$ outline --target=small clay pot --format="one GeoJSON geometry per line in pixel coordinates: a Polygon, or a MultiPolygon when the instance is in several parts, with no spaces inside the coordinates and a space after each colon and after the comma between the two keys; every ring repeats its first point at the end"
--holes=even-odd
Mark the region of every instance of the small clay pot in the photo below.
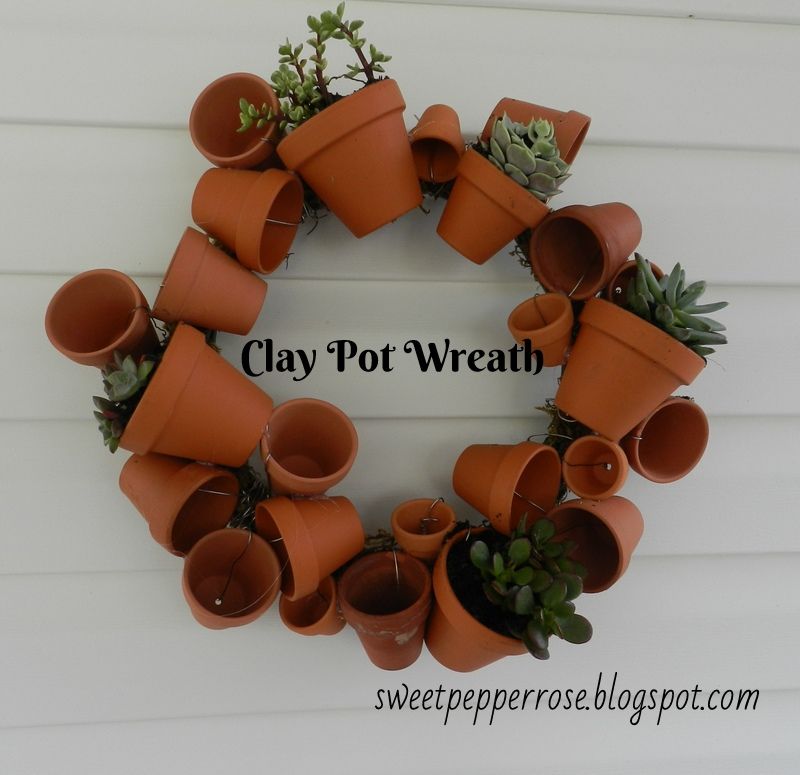
{"type": "Polygon", "coordinates": [[[49,303],[45,317],[45,330],[52,345],[65,356],[77,363],[101,368],[112,361],[115,349],[123,355],[137,356],[157,352],[158,338],[150,319],[147,301],[139,288],[127,275],[112,269],[95,269],[78,274],[61,286],[49,303]]]}
{"type": "MultiPolygon", "coordinates": [[[[627,293],[629,285],[634,282],[638,269],[636,261],[632,259],[622,264],[606,288],[604,294],[607,299],[620,306],[626,306],[627,300],[627,293]]],[[[661,279],[664,273],[658,266],[650,262],[650,266],[656,279],[661,279]]]]}
{"type": "Polygon", "coordinates": [[[447,105],[437,104],[429,107],[424,111],[417,124],[409,134],[416,172],[419,179],[431,183],[443,183],[452,180],[455,176],[460,159],[465,150],[465,145],[461,132],[460,122],[457,113],[447,105]]]}
{"type": "Polygon", "coordinates": [[[621,443],[630,464],[635,471],[649,480],[658,483],[668,483],[682,478],[692,470],[702,457],[707,444],[709,432],[708,420],[702,408],[689,398],[681,397],[671,397],[662,403],[626,436],[621,443]]]}
{"type": "Polygon", "coordinates": [[[183,592],[195,619],[209,629],[221,629],[248,624],[263,614],[274,601],[280,588],[281,568],[276,555],[268,543],[253,533],[240,529],[223,529],[210,533],[198,541],[186,557],[182,581],[183,592]]]}
{"type": "Polygon", "coordinates": [[[507,325],[513,337],[519,344],[523,344],[526,339],[530,340],[533,349],[541,351],[544,366],[558,366],[563,362],[571,340],[574,318],[572,304],[567,295],[552,293],[536,295],[518,305],[509,316],[507,325]]]}
{"type": "Polygon", "coordinates": [[[572,442],[564,453],[562,467],[564,481],[567,487],[579,497],[600,500],[607,498],[617,493],[623,486],[628,474],[628,461],[620,446],[614,442],[596,435],[586,435],[572,442]]]}
{"type": "Polygon", "coordinates": [[[391,530],[398,544],[410,555],[427,562],[432,562],[439,553],[443,540],[455,523],[455,511],[441,499],[424,498],[406,501],[395,508],[391,516],[391,530]]]}
{"type": "Polygon", "coordinates": [[[327,576],[320,584],[319,588],[308,596],[292,601],[284,595],[280,596],[279,607],[280,616],[285,626],[298,634],[307,636],[324,635],[335,635],[343,629],[346,623],[339,609],[337,588],[333,576],[327,576]]]}
{"type": "Polygon", "coordinates": [[[430,572],[422,562],[404,553],[380,552],[365,555],[357,560],[345,571],[338,585],[342,612],[346,620],[355,630],[371,662],[383,670],[397,670],[406,668],[415,662],[421,653],[426,624],[432,601],[430,572]]]}

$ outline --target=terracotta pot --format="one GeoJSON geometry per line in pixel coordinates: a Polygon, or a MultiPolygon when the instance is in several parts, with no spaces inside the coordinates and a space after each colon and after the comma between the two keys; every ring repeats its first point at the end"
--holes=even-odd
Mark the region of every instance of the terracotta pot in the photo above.
{"type": "Polygon", "coordinates": [[[550,211],[547,206],[473,149],[468,149],[462,157],[458,167],[456,181],[450,194],[436,231],[447,243],[466,258],[478,264],[483,264],[526,229],[536,227],[550,211]]]}
{"type": "Polygon", "coordinates": [[[276,555],[268,543],[256,535],[241,529],[223,529],[210,533],[198,541],[186,557],[182,581],[183,592],[195,619],[209,629],[221,629],[248,624],[263,614],[275,600],[280,586],[281,568],[276,555]]]}
{"type": "Polygon", "coordinates": [[[300,222],[303,206],[303,191],[301,181],[293,173],[271,168],[261,173],[242,170],[210,169],[202,175],[194,191],[191,208],[193,221],[235,253],[240,263],[252,270],[267,274],[276,270],[288,253],[300,222]]]}
{"type": "Polygon", "coordinates": [[[456,520],[454,510],[441,499],[424,498],[406,501],[395,508],[391,516],[391,530],[398,544],[410,555],[427,562],[433,561],[439,553],[444,538],[454,525],[456,520]]]}
{"type": "Polygon", "coordinates": [[[430,572],[422,562],[404,553],[381,552],[366,555],[358,559],[345,571],[338,585],[342,611],[346,620],[355,630],[371,662],[383,670],[397,670],[406,668],[415,662],[421,653],[426,624],[432,601],[430,572]]]}
{"type": "Polygon", "coordinates": [[[549,120],[553,123],[560,155],[563,160],[571,164],[579,151],[588,132],[591,118],[575,111],[564,112],[550,108],[509,98],[503,98],[497,104],[489,117],[481,135],[482,141],[487,141],[495,121],[506,113],[512,121],[528,124],[532,118],[549,120]]]}
{"type": "Polygon", "coordinates": [[[331,574],[363,550],[365,537],[358,513],[352,503],[345,497],[321,498],[301,498],[273,497],[258,504],[256,511],[256,531],[264,538],[269,541],[279,556],[284,567],[282,592],[291,601],[313,594],[325,577],[331,574]]]}
{"type": "Polygon", "coordinates": [[[280,106],[276,95],[270,84],[254,74],[240,72],[222,76],[204,88],[196,100],[192,108],[189,120],[189,129],[192,141],[203,156],[216,166],[243,169],[254,168],[266,161],[273,153],[277,143],[278,129],[277,123],[273,122],[261,129],[253,128],[245,132],[236,132],[240,126],[239,113],[239,102],[242,97],[260,109],[265,103],[277,113],[280,106]]]}
{"type": "Polygon", "coordinates": [[[570,556],[585,566],[589,572],[583,583],[584,592],[600,592],[612,586],[626,571],[632,554],[643,533],[644,525],[641,513],[632,502],[620,496],[613,496],[605,500],[592,500],[584,499],[567,501],[556,507],[547,517],[555,524],[558,540],[574,540],[578,547],[570,556]]]}
{"type": "Polygon", "coordinates": [[[707,444],[709,432],[708,420],[702,408],[689,398],[671,397],[662,403],[626,436],[621,443],[631,467],[641,475],[653,482],[666,483],[681,479],[693,469],[702,457],[707,444]]]}
{"type": "Polygon", "coordinates": [[[563,477],[566,486],[579,497],[600,500],[610,497],[619,491],[624,484],[628,473],[628,460],[619,445],[600,436],[588,435],[579,438],[571,443],[564,454],[562,467],[563,477]]]}
{"type": "Polygon", "coordinates": [[[238,479],[231,471],[159,454],[139,455],[133,454],[120,471],[119,487],[147,521],[152,537],[168,551],[182,557],[204,536],[227,525],[235,509],[239,491],[238,479]]]}
{"type": "Polygon", "coordinates": [[[206,235],[192,228],[187,228],[177,247],[166,273],[153,309],[153,316],[165,322],[187,322],[203,328],[243,335],[249,333],[259,316],[267,290],[267,284],[210,243],[206,235]]]}
{"type": "Polygon", "coordinates": [[[405,103],[395,80],[385,79],[368,86],[338,101],[295,129],[280,142],[277,151],[288,169],[295,170],[356,237],[363,237],[418,206],[423,200],[402,115],[405,103]]]}
{"type": "MultiPolygon", "coordinates": [[[[467,532],[462,530],[446,542],[434,565],[433,574],[433,589],[435,601],[428,622],[425,641],[429,651],[440,664],[454,671],[465,672],[473,671],[507,656],[526,654],[526,649],[522,641],[499,633],[480,623],[465,609],[453,591],[447,572],[447,561],[451,548],[465,539],[467,532]]],[[[484,531],[472,529],[472,536],[478,535],[484,531]]]]}
{"type": "Polygon", "coordinates": [[[509,316],[507,325],[514,339],[520,344],[524,344],[525,339],[530,339],[533,348],[541,351],[544,366],[557,366],[562,363],[571,340],[574,319],[572,304],[569,298],[562,294],[549,293],[538,295],[524,301],[516,307],[509,316]]]}
{"type": "Polygon", "coordinates": [[[77,363],[101,368],[112,361],[115,349],[124,355],[138,356],[158,351],[158,338],[150,320],[148,303],[139,288],[127,275],[112,269],[95,269],[78,274],[59,288],[48,305],[45,317],[45,329],[51,344],[66,357],[77,363]]]}
{"type": "Polygon", "coordinates": [[[352,467],[358,448],[358,438],[352,422],[341,410],[327,402],[308,397],[287,401],[275,408],[261,442],[261,453],[270,482],[273,494],[319,495],[325,492],[343,479],[352,467]]]}
{"type": "Polygon", "coordinates": [[[617,442],[682,384],[689,385],[706,365],[701,357],[660,329],[630,312],[602,299],[591,299],[585,306],[580,317],[581,327],[571,352],[554,401],[560,409],[601,435],[617,442]]]}
{"type": "Polygon", "coordinates": [[[417,177],[422,180],[432,183],[442,183],[452,180],[455,176],[460,159],[465,150],[465,144],[461,132],[460,122],[457,113],[447,105],[437,104],[429,107],[424,111],[417,124],[409,134],[417,177]]]}
{"type": "Polygon", "coordinates": [[[551,447],[531,442],[523,442],[515,445],[473,445],[465,449],[458,458],[453,473],[453,485],[455,492],[489,520],[495,530],[509,536],[523,515],[528,512],[533,516],[546,514],[554,505],[559,491],[561,466],[557,452],[551,447]]]}
{"type": "MultiPolygon", "coordinates": [[[[627,291],[630,284],[634,282],[637,271],[638,271],[636,261],[632,259],[622,264],[606,288],[604,294],[607,299],[621,306],[625,306],[627,301],[627,291]]],[[[661,279],[664,273],[658,266],[650,262],[650,266],[656,279],[661,279]]]]}
{"type": "Polygon", "coordinates": [[[346,623],[339,609],[337,588],[333,576],[329,576],[322,580],[318,589],[309,595],[293,601],[282,594],[279,603],[280,617],[287,628],[299,634],[307,636],[324,635],[335,635],[343,629],[346,623]]]}
{"type": "Polygon", "coordinates": [[[179,324],[172,335],[162,360],[152,377],[120,440],[121,448],[143,455],[154,452],[233,467],[243,465],[257,444],[272,412],[272,399],[206,344],[204,336],[197,330],[185,324],[179,324]]]}
{"type": "Polygon", "coordinates": [[[642,227],[638,216],[634,210],[622,203],[608,203],[593,206],[573,205],[552,212],[531,235],[529,254],[533,274],[546,289],[566,293],[574,300],[584,300],[594,295],[608,284],[641,241],[642,227]]]}

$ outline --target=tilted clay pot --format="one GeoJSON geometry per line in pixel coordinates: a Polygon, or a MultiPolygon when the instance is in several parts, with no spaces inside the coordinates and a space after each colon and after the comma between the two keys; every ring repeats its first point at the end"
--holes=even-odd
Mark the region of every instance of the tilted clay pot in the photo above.
{"type": "Polygon", "coordinates": [[[421,561],[403,553],[382,552],[365,555],[354,562],[343,574],[338,585],[342,612],[346,620],[355,630],[371,662],[386,671],[403,669],[414,663],[421,653],[426,624],[432,601],[430,572],[421,561]]]}
{"type": "Polygon", "coordinates": [[[632,469],[652,482],[667,483],[680,479],[690,472],[702,458],[707,444],[709,432],[708,420],[702,408],[689,398],[672,396],[661,404],[626,436],[621,443],[632,469]]]}
{"type": "Polygon", "coordinates": [[[288,169],[296,171],[330,209],[356,237],[363,237],[418,206],[423,200],[402,115],[405,103],[395,80],[385,79],[369,85],[329,106],[288,134],[279,144],[277,152],[288,169]]]}
{"type": "Polygon", "coordinates": [[[279,610],[281,619],[287,628],[299,634],[307,636],[326,635],[335,635],[343,629],[346,623],[339,609],[337,587],[332,575],[322,580],[318,589],[307,596],[293,601],[281,594],[279,605],[279,610]]]}
{"type": "Polygon", "coordinates": [[[260,109],[265,104],[275,112],[280,112],[278,98],[269,83],[256,75],[241,72],[222,76],[204,88],[194,103],[189,120],[189,128],[192,141],[203,156],[216,166],[243,169],[249,169],[259,166],[273,154],[278,138],[278,127],[275,121],[260,129],[254,128],[240,133],[239,102],[242,97],[260,109]]]}
{"type": "MultiPolygon", "coordinates": [[[[627,302],[627,293],[629,285],[634,282],[638,269],[636,261],[632,259],[622,264],[606,288],[604,294],[606,299],[621,306],[625,306],[627,302]]],[[[661,279],[664,273],[658,266],[650,262],[650,267],[656,279],[661,279]]]]}
{"type": "Polygon", "coordinates": [[[574,321],[572,304],[567,295],[552,293],[538,295],[524,301],[515,308],[509,316],[507,325],[516,342],[523,344],[526,338],[531,341],[533,349],[542,351],[543,366],[557,366],[562,363],[570,343],[574,321]]]}
{"type": "Polygon", "coordinates": [[[127,275],[112,269],[95,269],[78,274],[60,287],[49,303],[45,317],[45,329],[51,344],[66,357],[77,363],[101,368],[112,361],[115,349],[123,355],[137,356],[158,351],[158,339],[150,319],[147,301],[137,285],[127,275]]]}
{"type": "Polygon", "coordinates": [[[461,132],[460,122],[457,113],[447,105],[437,104],[429,107],[424,111],[417,124],[409,134],[416,172],[419,179],[431,183],[442,183],[452,180],[455,176],[460,159],[465,150],[465,145],[461,132]]]}
{"type": "Polygon", "coordinates": [[[206,235],[192,228],[187,228],[177,247],[166,273],[153,309],[153,317],[168,323],[183,321],[207,329],[245,335],[249,333],[259,316],[267,290],[267,284],[210,243],[206,235]]]}
{"type": "Polygon", "coordinates": [[[642,233],[641,221],[633,209],[623,203],[608,203],[593,206],[573,205],[552,212],[531,235],[529,251],[532,272],[542,285],[549,290],[565,293],[575,300],[583,300],[593,296],[607,285],[639,244],[642,233]]]}
{"type": "Polygon", "coordinates": [[[614,442],[599,436],[589,435],[578,438],[572,442],[564,453],[562,466],[563,478],[567,487],[579,497],[600,500],[610,497],[619,491],[624,484],[628,473],[628,461],[620,446],[614,442]]]}
{"type": "Polygon", "coordinates": [[[427,562],[433,561],[439,553],[443,540],[455,523],[455,511],[441,499],[422,498],[406,501],[395,508],[391,516],[391,530],[398,544],[410,555],[427,562]]]}

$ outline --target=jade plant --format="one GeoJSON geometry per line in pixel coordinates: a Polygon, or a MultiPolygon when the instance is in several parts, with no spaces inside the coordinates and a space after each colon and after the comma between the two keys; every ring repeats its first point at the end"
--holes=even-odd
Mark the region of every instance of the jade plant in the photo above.
{"type": "Polygon", "coordinates": [[[664,275],[660,280],[655,277],[649,261],[637,253],[635,257],[637,265],[636,279],[628,286],[626,306],[632,312],[660,328],[704,358],[714,352],[712,345],[727,344],[727,338],[721,332],[725,330],[725,326],[704,314],[717,311],[727,306],[728,302],[719,302],[707,304],[697,304],[699,299],[706,289],[705,280],[685,285],[685,271],[678,262],[668,276],[664,275]]]}
{"type": "Polygon", "coordinates": [[[510,539],[493,553],[484,540],[476,540],[470,548],[470,560],[482,576],[484,593],[490,602],[502,610],[506,628],[512,636],[522,640],[529,652],[538,659],[549,659],[549,637],[554,635],[572,643],[579,644],[587,642],[592,637],[592,626],[586,618],[576,613],[574,601],[583,591],[583,580],[587,574],[586,568],[570,557],[577,547],[573,541],[555,541],[555,525],[546,518],[539,519],[527,530],[524,516],[510,539]]]}

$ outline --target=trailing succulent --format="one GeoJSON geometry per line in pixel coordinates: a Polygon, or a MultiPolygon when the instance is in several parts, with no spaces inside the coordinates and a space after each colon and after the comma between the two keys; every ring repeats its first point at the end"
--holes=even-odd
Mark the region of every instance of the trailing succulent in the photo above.
{"type": "Polygon", "coordinates": [[[330,82],[338,78],[346,78],[366,85],[375,82],[378,74],[384,73],[383,64],[391,59],[373,45],[369,45],[369,59],[363,50],[367,40],[359,35],[363,20],[344,21],[345,3],[341,2],[334,11],[323,12],[320,17],[308,16],[307,22],[311,37],[306,40],[313,52],[307,58],[303,57],[304,43],[294,46],[288,39],[279,48],[279,68],[271,75],[271,84],[280,100],[280,115],[276,115],[266,103],[259,109],[243,97],[239,102],[240,133],[254,126],[261,128],[278,118],[280,133],[288,133],[341,97],[328,91],[330,82]],[[330,39],[346,41],[355,53],[358,63],[347,65],[347,72],[332,77],[324,74],[328,63],[325,57],[327,43],[330,39]]]}
{"type": "Polygon", "coordinates": [[[514,122],[506,114],[496,120],[488,142],[481,142],[480,148],[492,163],[542,202],[559,193],[559,185],[569,177],[569,165],[560,158],[553,123],[545,119],[531,120],[529,124],[514,122]]]}
{"type": "Polygon", "coordinates": [[[678,262],[669,275],[665,275],[659,280],[655,277],[650,262],[637,253],[635,257],[638,269],[635,279],[628,287],[626,305],[629,310],[660,328],[704,358],[714,352],[712,345],[727,344],[727,338],[720,332],[725,330],[725,326],[704,315],[725,308],[729,302],[720,302],[708,304],[696,304],[706,288],[706,281],[698,281],[685,286],[685,271],[678,262]]]}
{"type": "Polygon", "coordinates": [[[491,552],[486,542],[477,539],[470,548],[470,561],[482,574],[484,592],[489,601],[501,609],[509,632],[522,641],[533,656],[539,659],[549,659],[549,636],[555,635],[569,642],[578,644],[587,642],[592,637],[592,626],[586,618],[576,613],[573,601],[581,594],[587,569],[569,557],[577,546],[573,541],[554,541],[555,527],[547,518],[538,519],[526,533],[524,516],[511,538],[499,551],[491,552]]]}

